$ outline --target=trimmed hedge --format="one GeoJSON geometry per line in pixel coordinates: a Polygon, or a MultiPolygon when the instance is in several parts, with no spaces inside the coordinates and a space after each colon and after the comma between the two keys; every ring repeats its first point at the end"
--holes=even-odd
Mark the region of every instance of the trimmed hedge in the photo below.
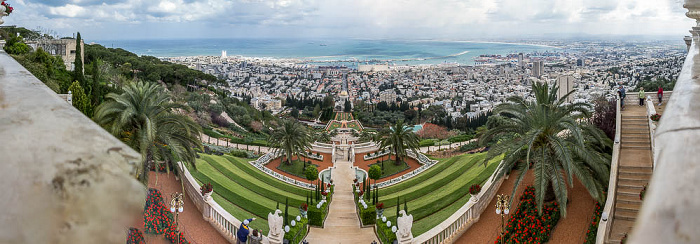
{"type": "Polygon", "coordinates": [[[419,145],[420,147],[433,146],[435,145],[436,140],[432,139],[424,139],[419,142],[419,145]]]}
{"type": "Polygon", "coordinates": [[[364,207],[359,207],[360,211],[360,217],[363,225],[371,225],[376,223],[376,215],[377,217],[375,206],[369,205],[368,203],[368,208],[366,209],[362,208],[364,207]]]}
{"type": "MultiPolygon", "coordinates": [[[[376,230],[379,237],[382,243],[391,243],[395,240],[397,240],[396,235],[397,234],[393,233],[390,227],[388,227],[386,223],[381,221],[382,220],[378,220],[376,225],[376,230]]],[[[390,220],[388,217],[387,220],[392,222],[392,226],[396,225],[396,219],[394,219],[390,220]]]]}
{"type": "Polygon", "coordinates": [[[314,206],[309,206],[307,214],[309,221],[309,225],[314,226],[323,226],[324,217],[322,212],[321,209],[318,209],[314,206]]]}
{"type": "MultiPolygon", "coordinates": [[[[419,184],[423,182],[435,179],[434,176],[446,170],[461,160],[464,156],[458,156],[439,162],[435,165],[429,169],[412,178],[395,185],[385,188],[380,189],[381,196],[385,196],[391,194],[404,190],[419,184]]],[[[471,154],[466,157],[473,157],[471,154]]],[[[474,154],[477,156],[482,156],[479,154],[474,154]]]]}

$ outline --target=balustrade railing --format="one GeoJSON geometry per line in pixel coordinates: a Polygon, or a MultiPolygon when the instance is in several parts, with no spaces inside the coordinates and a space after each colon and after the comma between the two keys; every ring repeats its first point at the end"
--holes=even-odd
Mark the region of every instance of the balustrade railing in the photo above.
{"type": "Polygon", "coordinates": [[[416,237],[413,243],[429,244],[450,243],[454,241],[453,239],[458,237],[468,229],[472,225],[479,220],[480,216],[485,210],[490,202],[494,198],[503,182],[504,178],[493,180],[497,172],[494,172],[485,183],[483,190],[477,196],[478,201],[475,202],[470,199],[468,202],[448,218],[428,231],[416,237]]]}
{"type": "Polygon", "coordinates": [[[618,96],[616,103],[616,121],[615,134],[612,157],[611,160],[611,167],[606,203],[598,227],[596,239],[596,244],[603,244],[608,239],[612,226],[612,216],[614,216],[615,206],[617,180],[618,168],[620,153],[621,127],[621,103],[618,96]]]}

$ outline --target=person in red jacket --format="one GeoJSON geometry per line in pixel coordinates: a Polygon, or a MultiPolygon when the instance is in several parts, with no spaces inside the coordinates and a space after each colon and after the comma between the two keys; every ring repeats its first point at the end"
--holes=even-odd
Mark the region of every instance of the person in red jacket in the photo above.
{"type": "Polygon", "coordinates": [[[663,88],[659,86],[658,89],[657,94],[659,102],[659,106],[660,105],[662,104],[663,92],[663,88]]]}

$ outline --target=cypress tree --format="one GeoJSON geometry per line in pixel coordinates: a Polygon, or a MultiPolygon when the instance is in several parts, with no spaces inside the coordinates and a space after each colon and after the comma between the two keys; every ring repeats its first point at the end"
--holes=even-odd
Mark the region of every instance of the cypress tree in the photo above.
{"type": "Polygon", "coordinates": [[[285,209],[284,224],[285,226],[289,224],[288,207],[288,196],[285,201],[285,209]]]}
{"type": "Polygon", "coordinates": [[[321,185],[321,190],[322,192],[325,191],[325,179],[322,178],[321,185]]]}
{"type": "Polygon", "coordinates": [[[306,196],[306,200],[305,202],[308,206],[309,204],[309,195],[307,191],[306,196]]]}
{"type": "Polygon", "coordinates": [[[404,199],[404,210],[406,213],[407,214],[408,214],[407,205],[406,199],[404,199]]]}
{"type": "Polygon", "coordinates": [[[80,82],[85,87],[83,72],[84,71],[82,57],[81,36],[79,32],[77,33],[76,42],[76,48],[74,66],[74,80],[76,80],[80,82]]]}
{"type": "Polygon", "coordinates": [[[279,206],[279,202],[277,202],[276,209],[280,209],[279,206]]]}
{"type": "Polygon", "coordinates": [[[93,81],[92,92],[92,98],[93,104],[97,105],[101,103],[102,98],[101,83],[101,76],[99,72],[99,60],[94,60],[92,63],[92,77],[93,81]]]}
{"type": "Polygon", "coordinates": [[[396,208],[396,214],[397,218],[399,217],[399,213],[400,205],[399,197],[397,197],[396,208]]]}

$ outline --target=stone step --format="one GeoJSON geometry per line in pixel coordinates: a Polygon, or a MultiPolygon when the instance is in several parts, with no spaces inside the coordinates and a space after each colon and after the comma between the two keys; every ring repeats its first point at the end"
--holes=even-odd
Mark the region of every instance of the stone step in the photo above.
{"type": "Polygon", "coordinates": [[[653,172],[653,168],[649,166],[642,166],[644,167],[636,166],[620,166],[619,168],[619,172],[638,173],[647,173],[651,174],[653,172]]]}
{"type": "Polygon", "coordinates": [[[622,178],[618,179],[618,184],[621,185],[628,185],[643,186],[648,184],[649,180],[647,179],[625,179],[622,178]]]}
{"type": "Polygon", "coordinates": [[[623,202],[619,202],[617,203],[616,204],[616,208],[615,212],[617,213],[619,211],[628,211],[631,213],[638,213],[641,207],[641,203],[627,203],[629,202],[621,203],[623,202]]]}
{"type": "Polygon", "coordinates": [[[623,129],[621,132],[621,136],[632,136],[645,135],[649,135],[649,130],[627,130],[623,129]]]}
{"type": "Polygon", "coordinates": [[[619,172],[618,175],[618,179],[620,180],[625,179],[642,180],[649,181],[651,177],[651,173],[641,172],[642,173],[632,172],[619,172]]]}
{"type": "Polygon", "coordinates": [[[621,140],[628,139],[647,139],[647,141],[650,137],[650,134],[648,133],[641,133],[639,134],[635,134],[621,135],[621,140]]]}
{"type": "Polygon", "coordinates": [[[632,145],[628,146],[622,145],[621,147],[622,149],[639,150],[651,150],[651,146],[634,146],[632,145]]]}
{"type": "MultiPolygon", "coordinates": [[[[637,191],[637,192],[641,191],[641,190],[643,187],[643,185],[639,185],[632,183],[627,182],[623,183],[620,183],[618,180],[618,191],[624,189],[634,190],[635,188],[637,191]]],[[[630,192],[632,191],[628,191],[626,192],[630,192]]]]}
{"type": "Polygon", "coordinates": [[[622,145],[628,144],[629,145],[650,145],[648,146],[652,145],[650,144],[651,142],[649,138],[625,138],[621,140],[622,145]]]}
{"type": "Polygon", "coordinates": [[[616,204],[624,203],[629,204],[637,204],[641,205],[642,201],[639,198],[639,193],[634,194],[618,192],[618,194],[616,197],[616,204]]]}
{"type": "Polygon", "coordinates": [[[614,218],[617,220],[618,219],[631,221],[635,221],[637,216],[637,211],[634,211],[622,209],[616,209],[614,218]]]}

